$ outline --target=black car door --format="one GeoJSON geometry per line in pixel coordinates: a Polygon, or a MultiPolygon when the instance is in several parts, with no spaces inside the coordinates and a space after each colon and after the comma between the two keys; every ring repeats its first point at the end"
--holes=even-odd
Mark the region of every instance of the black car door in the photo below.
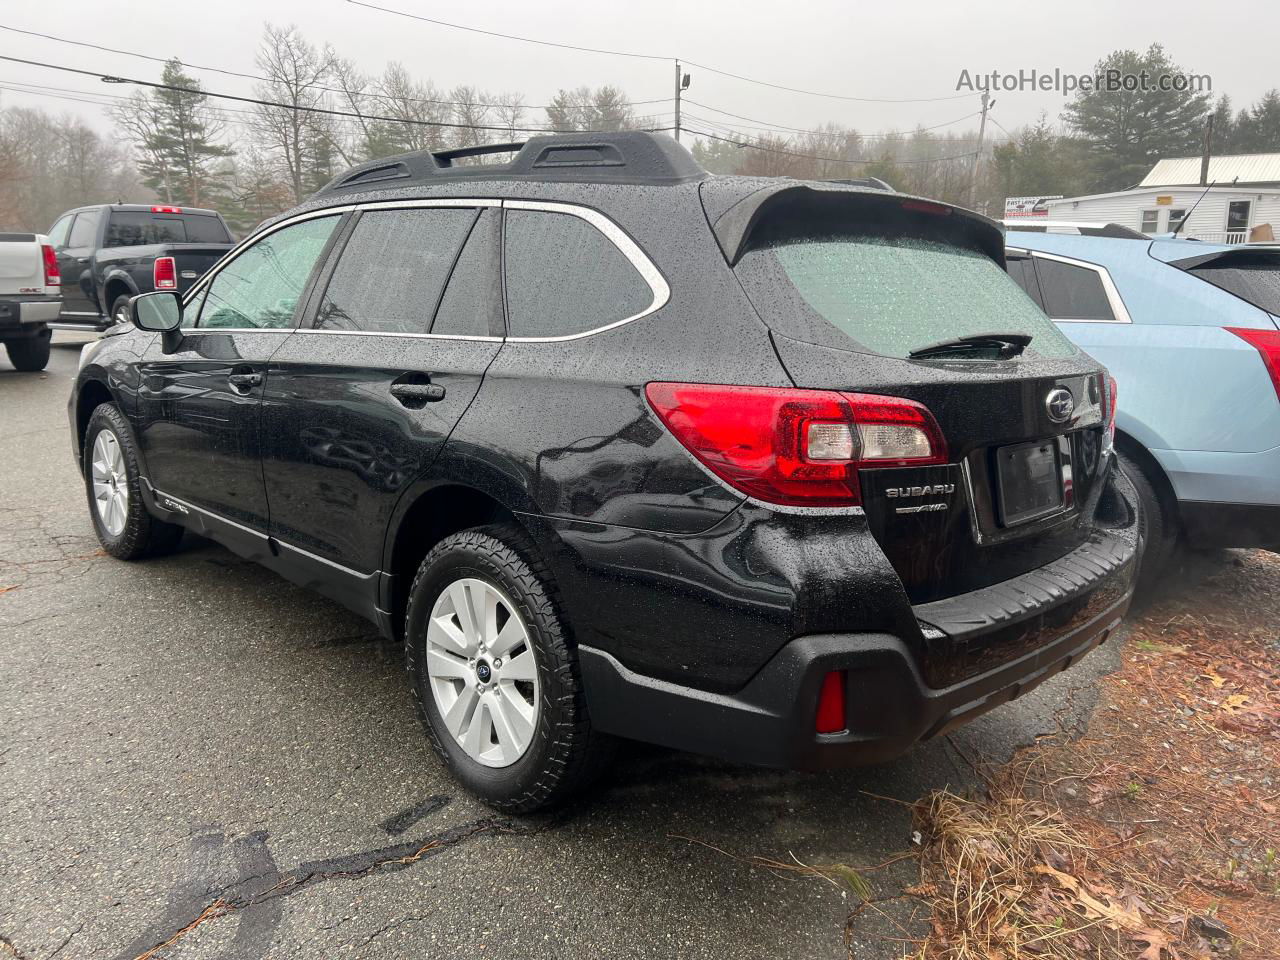
{"type": "Polygon", "coordinates": [[[303,301],[341,217],[330,215],[301,221],[269,232],[220,267],[187,304],[180,343],[170,351],[158,337],[142,355],[135,428],[145,459],[148,478],[159,496],[178,501],[185,512],[193,510],[266,536],[268,508],[260,464],[260,405],[268,377],[268,362],[293,331],[303,301]]]}
{"type": "Polygon", "coordinates": [[[62,304],[59,317],[74,322],[85,322],[100,315],[92,275],[92,257],[98,241],[100,211],[95,209],[77,212],[64,243],[54,243],[61,279],[62,304]]]}
{"type": "Polygon", "coordinates": [[[349,226],[312,296],[311,320],[274,355],[263,404],[263,471],[271,512],[271,532],[284,556],[292,555],[305,581],[351,606],[369,612],[389,519],[405,490],[427,470],[479,388],[484,372],[501,347],[500,210],[496,201],[420,201],[408,206],[365,209],[349,226]]]}

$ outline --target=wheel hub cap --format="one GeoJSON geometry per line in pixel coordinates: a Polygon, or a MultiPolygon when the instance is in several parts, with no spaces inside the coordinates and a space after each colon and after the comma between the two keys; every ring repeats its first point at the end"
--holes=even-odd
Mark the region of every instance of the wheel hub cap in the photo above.
{"type": "Polygon", "coordinates": [[[91,481],[94,500],[99,522],[110,537],[118,536],[123,530],[127,521],[129,495],[126,470],[119,440],[111,430],[103,429],[95,438],[91,460],[91,481]]]}
{"type": "Polygon", "coordinates": [[[464,578],[449,584],[435,601],[427,627],[426,662],[430,690],[444,725],[468,756],[487,767],[504,767],[516,762],[529,749],[536,727],[539,703],[539,687],[535,660],[527,629],[516,607],[496,586],[477,578],[464,578]]]}

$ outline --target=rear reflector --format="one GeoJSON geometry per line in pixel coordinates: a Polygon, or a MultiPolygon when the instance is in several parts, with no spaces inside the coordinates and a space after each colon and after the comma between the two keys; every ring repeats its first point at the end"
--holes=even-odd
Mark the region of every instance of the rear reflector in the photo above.
{"type": "Polygon", "coordinates": [[[824,676],[817,707],[815,729],[817,733],[835,733],[846,729],[845,706],[845,671],[832,671],[824,676]]]}
{"type": "Polygon", "coordinates": [[[153,272],[153,282],[155,290],[177,289],[175,261],[173,257],[159,257],[154,261],[153,272]]]}
{"type": "Polygon", "coordinates": [[[52,246],[48,244],[41,244],[41,250],[43,259],[44,281],[45,286],[59,286],[61,283],[60,270],[55,252],[52,246]]]}
{"type": "Polygon", "coordinates": [[[1102,378],[1104,388],[1106,421],[1105,448],[1109,450],[1114,444],[1116,428],[1116,420],[1118,405],[1118,384],[1114,377],[1104,370],[1102,378]]]}
{"type": "Polygon", "coordinates": [[[1280,398],[1280,331],[1239,328],[1225,328],[1231,333],[1249,343],[1259,351],[1279,398],[1280,398]]]}
{"type": "Polygon", "coordinates": [[[737,490],[765,502],[793,506],[853,506],[861,503],[858,470],[865,468],[937,464],[947,462],[946,444],[932,414],[921,403],[901,398],[820,390],[656,382],[646,385],[646,398],[666,427],[707,469],[737,490]]]}
{"type": "Polygon", "coordinates": [[[151,206],[151,212],[155,213],[182,214],[182,208],[177,206],[161,205],[151,206]]]}

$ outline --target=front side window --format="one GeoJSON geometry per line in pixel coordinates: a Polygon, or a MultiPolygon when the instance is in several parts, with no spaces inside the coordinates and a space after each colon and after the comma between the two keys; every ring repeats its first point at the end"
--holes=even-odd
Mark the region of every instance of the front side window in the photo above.
{"type": "Polygon", "coordinates": [[[98,212],[91,211],[78,214],[71,229],[69,238],[66,245],[75,248],[86,248],[91,247],[95,244],[99,219],[98,212]]]}
{"type": "Polygon", "coordinates": [[[762,318],[784,336],[903,359],[914,351],[953,338],[993,332],[1026,333],[1033,337],[1027,352],[1054,357],[1070,356],[1077,351],[1027,294],[994,259],[979,250],[925,236],[891,232],[805,235],[789,233],[746,252],[735,269],[762,318]]]}
{"type": "Polygon", "coordinates": [[[1158,230],[1159,210],[1146,210],[1141,212],[1141,232],[1145,234],[1155,234],[1158,230]]]}
{"type": "Polygon", "coordinates": [[[1055,320],[1079,320],[1112,321],[1116,319],[1100,275],[1096,270],[1037,257],[1035,267],[1046,313],[1055,320]]]}
{"type": "Polygon", "coordinates": [[[57,220],[54,225],[50,228],[48,235],[51,245],[56,248],[60,248],[65,246],[73,218],[73,215],[65,215],[57,220]]]}
{"type": "Polygon", "coordinates": [[[476,219],[476,210],[469,208],[414,208],[365,212],[350,235],[328,285],[315,324],[315,329],[410,334],[428,332],[443,288],[461,246],[476,219]]]}
{"type": "Polygon", "coordinates": [[[266,329],[292,326],[299,301],[316,264],[340,218],[336,215],[307,220],[273,232],[249,246],[218,272],[209,285],[197,317],[194,313],[196,327],[218,329],[266,329]]]}
{"type": "Polygon", "coordinates": [[[623,252],[590,222],[569,213],[514,209],[506,212],[505,247],[506,281],[509,333],[513,337],[557,337],[584,333],[637,316],[650,307],[655,299],[653,289],[623,252]]]}

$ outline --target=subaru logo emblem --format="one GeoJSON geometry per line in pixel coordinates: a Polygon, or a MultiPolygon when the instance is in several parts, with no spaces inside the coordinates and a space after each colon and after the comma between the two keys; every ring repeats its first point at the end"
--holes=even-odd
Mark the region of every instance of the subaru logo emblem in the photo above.
{"type": "Polygon", "coordinates": [[[1064,388],[1059,387],[1053,389],[1047,394],[1045,402],[1047,413],[1050,419],[1058,424],[1070,419],[1074,412],[1075,406],[1074,399],[1070,391],[1064,388]]]}

